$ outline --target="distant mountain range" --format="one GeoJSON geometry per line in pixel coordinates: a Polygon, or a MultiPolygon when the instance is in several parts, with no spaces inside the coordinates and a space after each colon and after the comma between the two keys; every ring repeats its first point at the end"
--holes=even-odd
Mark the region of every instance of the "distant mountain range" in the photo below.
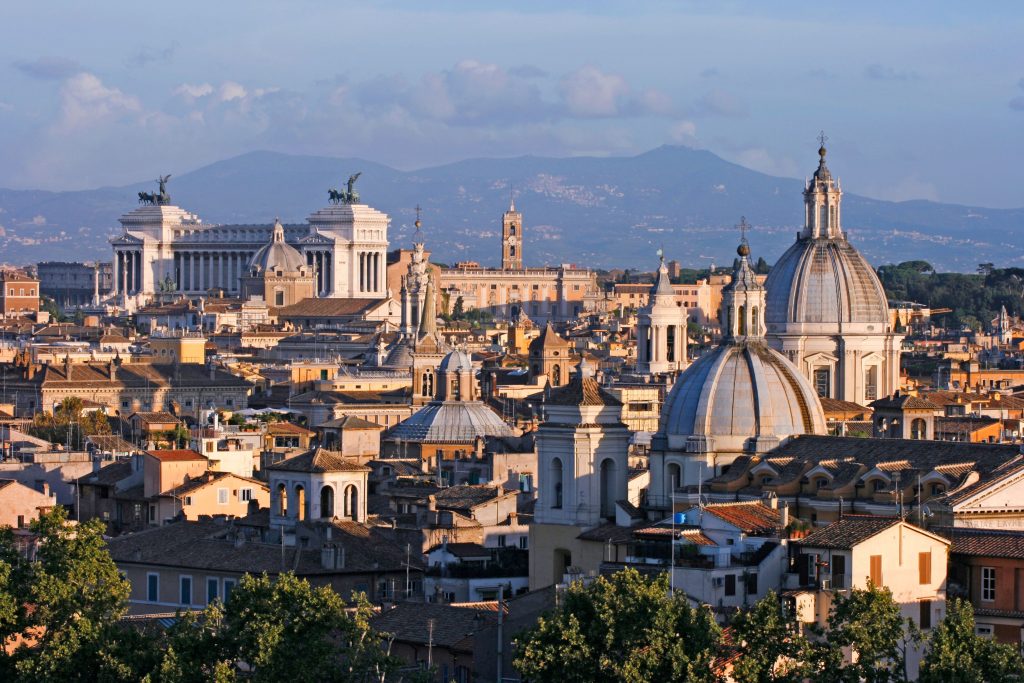
{"type": "MultiPolygon", "coordinates": [[[[749,237],[754,254],[773,262],[792,241],[802,221],[802,181],[765,175],[726,161],[708,151],[668,145],[634,157],[609,157],[476,159],[408,172],[363,160],[252,152],[173,177],[167,187],[175,203],[213,223],[303,222],[308,214],[327,204],[327,188],[340,187],[352,172],[363,171],[357,187],[365,202],[392,215],[391,247],[411,244],[415,206],[422,206],[424,236],[436,262],[474,260],[489,266],[499,262],[500,217],[512,193],[526,223],[524,252],[526,265],[573,263],[603,268],[654,268],[657,248],[664,246],[667,257],[692,267],[731,264],[738,236],[734,227],[742,214],[755,228],[749,237]]],[[[1020,266],[1024,257],[1024,209],[1000,210],[923,201],[886,202],[847,193],[844,197],[843,224],[854,242],[875,265],[921,258],[941,270],[973,271],[981,262],[1020,266]]],[[[113,188],[64,192],[0,189],[0,262],[23,264],[47,260],[91,260],[111,257],[107,238],[120,230],[116,218],[136,207],[137,193],[156,189],[151,181],[113,188]]],[[[842,159],[833,160],[832,171],[841,173],[842,159]]]]}

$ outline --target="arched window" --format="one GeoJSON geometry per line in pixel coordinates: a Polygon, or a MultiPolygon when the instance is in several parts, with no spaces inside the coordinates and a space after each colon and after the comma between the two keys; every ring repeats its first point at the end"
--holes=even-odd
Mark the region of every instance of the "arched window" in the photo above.
{"type": "Polygon", "coordinates": [[[551,497],[552,503],[551,507],[554,509],[561,509],[563,505],[563,466],[561,460],[557,457],[552,459],[550,476],[551,486],[551,497]]]}
{"type": "Polygon", "coordinates": [[[673,463],[669,463],[666,469],[666,481],[668,485],[668,492],[670,496],[678,489],[680,488],[681,482],[681,469],[679,464],[673,463]]]}
{"type": "Polygon", "coordinates": [[[296,485],[295,489],[294,512],[292,516],[301,521],[306,519],[306,503],[305,490],[302,485],[296,485]]]}
{"type": "Polygon", "coordinates": [[[740,305],[738,312],[738,335],[747,335],[746,316],[746,305],[740,305]]]}
{"type": "Polygon", "coordinates": [[[554,386],[560,386],[562,382],[561,379],[561,367],[559,364],[555,364],[552,368],[551,383],[554,386]]]}
{"type": "Polygon", "coordinates": [[[920,440],[928,439],[927,432],[927,424],[925,419],[921,418],[914,418],[911,423],[911,439],[920,440]]]}
{"type": "Polygon", "coordinates": [[[322,518],[330,518],[334,517],[334,489],[330,485],[322,487],[320,494],[320,512],[322,518]]]}
{"type": "Polygon", "coordinates": [[[615,516],[616,486],[615,482],[616,476],[616,468],[614,460],[607,458],[602,461],[600,468],[600,513],[602,517],[609,518],[615,516]]]}
{"type": "Polygon", "coordinates": [[[287,506],[287,488],[284,483],[280,483],[277,487],[277,501],[278,505],[277,507],[278,515],[282,517],[287,516],[288,509],[287,506]]]}
{"type": "Polygon", "coordinates": [[[755,335],[759,334],[759,311],[758,307],[754,306],[751,313],[751,325],[750,334],[755,335]]]}
{"type": "Polygon", "coordinates": [[[671,325],[666,329],[667,356],[666,360],[669,362],[675,362],[676,358],[676,331],[677,327],[675,325],[671,325]]]}
{"type": "Polygon", "coordinates": [[[359,513],[358,490],[356,486],[349,484],[344,491],[344,516],[355,521],[359,521],[359,513]]]}

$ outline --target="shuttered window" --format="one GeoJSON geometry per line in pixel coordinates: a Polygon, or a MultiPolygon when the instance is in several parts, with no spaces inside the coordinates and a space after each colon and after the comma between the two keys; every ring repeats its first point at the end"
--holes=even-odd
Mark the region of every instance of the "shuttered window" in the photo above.
{"type": "Polygon", "coordinates": [[[931,584],[931,552],[923,552],[919,554],[919,583],[922,585],[931,584]]]}
{"type": "Polygon", "coordinates": [[[883,584],[882,567],[882,555],[872,555],[870,558],[870,580],[874,586],[878,587],[883,584]]]}

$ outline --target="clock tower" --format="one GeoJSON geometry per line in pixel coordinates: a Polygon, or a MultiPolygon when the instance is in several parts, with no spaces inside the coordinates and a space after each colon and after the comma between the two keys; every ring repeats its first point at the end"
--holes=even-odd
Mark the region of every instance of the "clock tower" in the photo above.
{"type": "Polygon", "coordinates": [[[502,254],[501,269],[506,270],[515,270],[523,268],[522,259],[522,238],[523,226],[521,213],[516,211],[513,200],[510,200],[510,208],[503,214],[502,223],[502,235],[501,240],[502,254]]]}

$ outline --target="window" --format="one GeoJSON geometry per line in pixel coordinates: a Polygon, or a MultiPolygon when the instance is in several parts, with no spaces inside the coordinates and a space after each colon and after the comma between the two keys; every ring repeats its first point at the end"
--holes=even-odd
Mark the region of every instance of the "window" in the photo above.
{"type": "Polygon", "coordinates": [[[217,600],[219,596],[219,580],[215,577],[207,577],[207,605],[217,600]]]}
{"type": "Polygon", "coordinates": [[[736,574],[729,574],[724,577],[725,578],[724,585],[724,592],[725,596],[734,596],[736,593],[736,574]]]}
{"type": "Polygon", "coordinates": [[[931,608],[932,602],[929,600],[923,600],[919,602],[919,627],[922,629],[930,629],[932,625],[931,622],[931,608]]]}
{"type": "Polygon", "coordinates": [[[826,368],[817,368],[813,372],[815,390],[819,397],[829,397],[830,382],[829,370],[826,368]]]}
{"type": "Polygon", "coordinates": [[[159,602],[159,575],[154,573],[149,573],[147,576],[147,602],[159,602]]]}
{"type": "Polygon", "coordinates": [[[228,504],[228,488],[218,488],[218,504],[223,505],[228,504]]]}
{"type": "Polygon", "coordinates": [[[872,555],[870,558],[870,573],[869,577],[871,582],[874,586],[878,587],[883,585],[882,562],[882,555],[872,555]]]}
{"type": "Polygon", "coordinates": [[[919,584],[923,585],[931,583],[931,552],[923,552],[919,554],[919,584]]]}
{"type": "Polygon", "coordinates": [[[225,603],[230,599],[230,595],[234,588],[236,583],[234,579],[224,579],[223,599],[225,603]]]}
{"type": "Polygon", "coordinates": [[[275,293],[275,306],[279,307],[284,306],[284,292],[279,291],[275,293]]]}
{"type": "Polygon", "coordinates": [[[750,573],[745,576],[745,591],[747,595],[756,595],[758,591],[758,573],[750,573]]]}
{"type": "Polygon", "coordinates": [[[994,634],[994,628],[992,625],[984,624],[977,624],[975,628],[975,634],[982,638],[991,639],[994,634]]]}
{"type": "Polygon", "coordinates": [[[524,535],[519,538],[519,545],[520,549],[524,550],[528,550],[529,544],[528,540],[528,536],[524,535]]]}
{"type": "Polygon", "coordinates": [[[185,496],[184,499],[184,505],[189,506],[193,505],[192,504],[192,497],[190,496],[185,496]]]}
{"type": "Polygon", "coordinates": [[[873,401],[877,399],[878,371],[878,366],[871,366],[865,370],[865,401],[873,401]]]}
{"type": "Polygon", "coordinates": [[[498,547],[506,547],[507,543],[507,539],[506,535],[497,535],[497,541],[498,547]]]}
{"type": "Polygon", "coordinates": [[[252,500],[253,496],[252,495],[253,492],[251,488],[242,488],[239,493],[239,500],[243,502],[247,502],[252,500]]]}
{"type": "Polygon", "coordinates": [[[996,581],[996,569],[993,567],[982,567],[981,582],[981,600],[987,602],[991,602],[995,600],[996,581]]]}
{"type": "Polygon", "coordinates": [[[180,604],[185,605],[192,605],[192,576],[180,576],[180,604]]]}

